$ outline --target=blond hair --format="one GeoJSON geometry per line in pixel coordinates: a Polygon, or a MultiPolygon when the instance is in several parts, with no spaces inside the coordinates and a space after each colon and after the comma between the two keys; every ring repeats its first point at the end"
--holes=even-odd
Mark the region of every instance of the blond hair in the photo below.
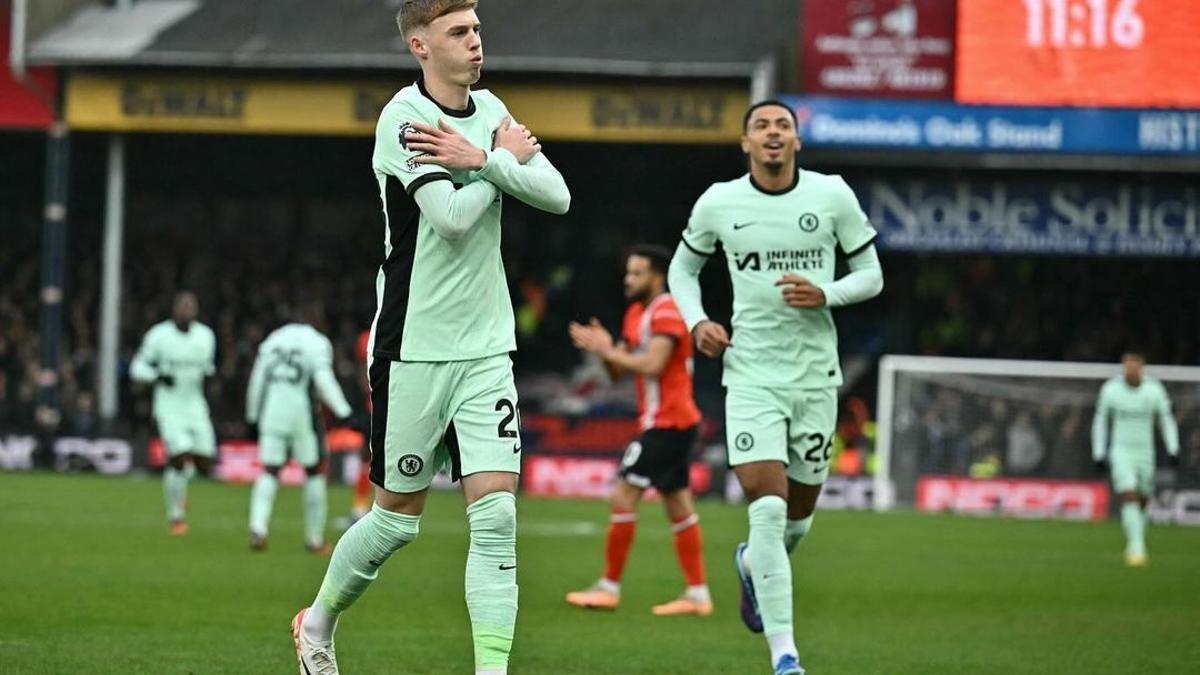
{"type": "Polygon", "coordinates": [[[479,0],[405,0],[396,18],[402,36],[407,40],[415,30],[425,27],[441,16],[455,12],[476,9],[479,0]]]}

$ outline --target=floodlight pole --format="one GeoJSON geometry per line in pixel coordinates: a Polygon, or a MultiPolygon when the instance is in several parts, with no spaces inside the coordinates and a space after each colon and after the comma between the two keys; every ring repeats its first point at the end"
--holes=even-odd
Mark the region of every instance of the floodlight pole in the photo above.
{"type": "Polygon", "coordinates": [[[13,0],[11,19],[10,42],[10,53],[9,58],[11,71],[15,80],[22,81],[25,75],[25,49],[28,14],[27,0],[13,0]]]}
{"type": "Polygon", "coordinates": [[[768,54],[759,60],[751,73],[750,94],[750,103],[753,104],[772,97],[775,91],[775,86],[777,75],[776,61],[774,57],[768,54]]]}
{"type": "Polygon", "coordinates": [[[42,267],[40,294],[41,306],[39,326],[40,352],[35,419],[41,432],[51,438],[58,430],[62,416],[61,386],[60,375],[66,245],[69,154],[69,137],[67,125],[60,115],[52,124],[47,135],[46,185],[42,250],[42,267]]]}
{"type": "Polygon", "coordinates": [[[111,430],[119,411],[118,378],[117,368],[120,343],[120,316],[125,194],[125,139],[123,134],[116,133],[111,135],[109,143],[104,240],[103,247],[98,365],[98,411],[103,427],[111,430]]]}

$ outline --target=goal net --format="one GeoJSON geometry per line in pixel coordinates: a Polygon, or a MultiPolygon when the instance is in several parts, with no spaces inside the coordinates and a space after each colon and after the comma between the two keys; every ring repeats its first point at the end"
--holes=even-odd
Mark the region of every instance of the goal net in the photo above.
{"type": "MultiPolygon", "coordinates": [[[[879,375],[876,508],[913,507],[925,510],[1083,519],[1107,518],[1109,503],[1107,476],[1095,470],[1091,457],[1091,432],[1097,396],[1104,381],[1121,373],[1119,364],[968,359],[934,357],[884,356],[879,375]]],[[[1200,384],[1200,367],[1148,366],[1145,373],[1162,381],[1169,392],[1180,431],[1182,470],[1168,470],[1160,433],[1155,432],[1159,458],[1154,516],[1157,520],[1200,521],[1200,384]]]]}

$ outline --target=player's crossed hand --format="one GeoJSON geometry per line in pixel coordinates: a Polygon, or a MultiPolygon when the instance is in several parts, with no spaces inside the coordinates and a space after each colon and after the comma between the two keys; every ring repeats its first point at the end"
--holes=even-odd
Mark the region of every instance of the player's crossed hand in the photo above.
{"type": "Polygon", "coordinates": [[[796,308],[817,308],[825,306],[826,300],[824,292],[804,277],[789,273],[784,275],[776,282],[775,286],[783,286],[783,297],[788,306],[796,308]]]}
{"type": "Polygon", "coordinates": [[[703,320],[694,327],[692,332],[695,345],[700,352],[711,358],[717,358],[732,344],[728,334],[723,325],[711,320],[703,320]]]}
{"type": "Polygon", "coordinates": [[[409,150],[426,153],[412,159],[416,164],[434,164],[450,169],[472,171],[482,169],[486,162],[486,154],[484,150],[475,146],[456,129],[443,120],[438,119],[438,129],[419,122],[412,123],[412,131],[407,134],[407,146],[409,150]]]}
{"type": "Polygon", "coordinates": [[[610,333],[602,326],[597,318],[592,317],[589,324],[585,325],[574,321],[569,324],[569,333],[573,343],[576,348],[598,354],[602,354],[613,347],[613,339],[610,333]]]}
{"type": "Polygon", "coordinates": [[[505,116],[495,134],[493,149],[504,148],[514,155],[520,164],[524,164],[541,151],[541,146],[536,138],[524,125],[518,124],[513,125],[511,116],[505,116]]]}

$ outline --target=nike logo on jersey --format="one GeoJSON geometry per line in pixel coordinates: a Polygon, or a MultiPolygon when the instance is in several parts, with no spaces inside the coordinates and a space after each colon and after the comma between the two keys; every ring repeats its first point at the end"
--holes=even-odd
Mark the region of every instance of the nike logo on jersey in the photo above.
{"type": "Polygon", "coordinates": [[[514,454],[518,454],[520,453],[522,448],[518,445],[514,444],[513,453],[514,454]]]}
{"type": "Polygon", "coordinates": [[[502,571],[507,571],[512,570],[516,568],[515,564],[510,565],[500,564],[498,568],[502,571]]]}
{"type": "Polygon", "coordinates": [[[743,223],[734,223],[732,228],[736,231],[752,225],[757,224],[753,221],[749,222],[743,223]]]}

